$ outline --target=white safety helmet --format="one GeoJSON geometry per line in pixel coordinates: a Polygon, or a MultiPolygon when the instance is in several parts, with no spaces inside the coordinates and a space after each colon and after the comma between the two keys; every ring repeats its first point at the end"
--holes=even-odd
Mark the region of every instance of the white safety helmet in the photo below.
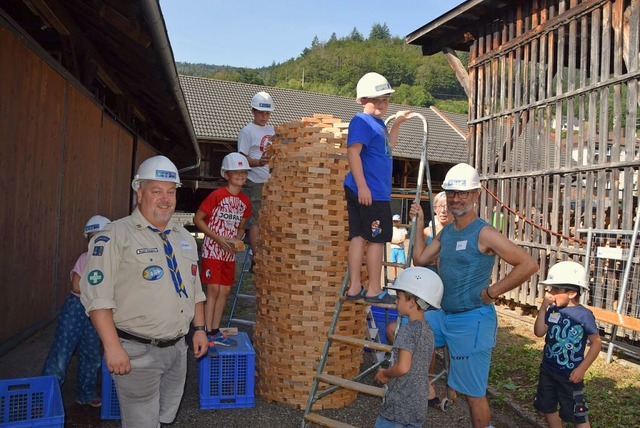
{"type": "Polygon", "coordinates": [[[107,218],[100,215],[93,215],[87,222],[84,228],[84,235],[86,239],[90,233],[98,232],[104,229],[105,226],[112,222],[107,218]]]}
{"type": "Polygon", "coordinates": [[[248,161],[246,157],[240,153],[233,152],[226,155],[223,159],[220,171],[221,174],[224,178],[224,174],[228,171],[234,171],[243,170],[247,171],[251,169],[248,161]]]}
{"type": "Polygon", "coordinates": [[[251,101],[251,107],[256,110],[263,111],[273,112],[275,108],[272,97],[266,92],[263,91],[256,93],[253,97],[251,101]]]}
{"type": "Polygon", "coordinates": [[[397,290],[401,290],[411,294],[417,297],[419,306],[425,311],[429,306],[439,309],[443,294],[443,284],[441,279],[437,273],[425,267],[410,267],[401,272],[395,280],[392,286],[388,286],[387,289],[397,290]]]}
{"type": "Polygon", "coordinates": [[[163,181],[175,183],[178,188],[181,184],[178,171],[174,163],[166,157],[161,155],[157,155],[146,160],[141,163],[131,185],[134,190],[138,190],[142,181],[147,180],[163,181]]]}
{"type": "Polygon", "coordinates": [[[540,282],[541,284],[553,286],[564,286],[562,285],[576,286],[583,289],[588,290],[588,286],[586,282],[586,269],[580,264],[573,261],[563,261],[553,265],[549,270],[546,279],[540,282]]]}
{"type": "Polygon", "coordinates": [[[442,184],[442,188],[446,190],[461,191],[465,191],[477,189],[481,188],[479,175],[475,168],[468,164],[464,163],[459,163],[451,168],[447,173],[444,181],[442,184]]]}
{"type": "Polygon", "coordinates": [[[395,92],[391,87],[386,78],[378,73],[370,72],[360,78],[357,84],[356,93],[357,91],[357,102],[360,103],[362,98],[374,98],[394,93],[395,92]]]}

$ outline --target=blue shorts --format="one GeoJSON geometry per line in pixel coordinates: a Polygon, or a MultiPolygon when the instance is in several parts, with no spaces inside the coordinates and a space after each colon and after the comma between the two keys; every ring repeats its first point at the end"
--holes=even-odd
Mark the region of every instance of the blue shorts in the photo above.
{"type": "Polygon", "coordinates": [[[479,308],[459,313],[447,313],[442,310],[435,310],[425,311],[425,319],[429,323],[434,334],[435,347],[448,346],[450,359],[450,372],[448,376],[448,385],[455,390],[471,397],[485,397],[488,381],[492,350],[496,343],[497,325],[497,316],[493,305],[486,305],[479,308]]]}
{"type": "Polygon", "coordinates": [[[406,263],[404,248],[392,248],[391,251],[391,262],[394,263],[406,263]]]}

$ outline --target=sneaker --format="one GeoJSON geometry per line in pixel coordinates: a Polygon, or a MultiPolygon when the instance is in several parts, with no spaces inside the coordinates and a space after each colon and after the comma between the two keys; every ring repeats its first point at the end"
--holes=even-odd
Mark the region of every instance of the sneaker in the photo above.
{"type": "Polygon", "coordinates": [[[76,404],[77,403],[81,405],[88,405],[92,407],[97,408],[102,406],[102,401],[100,397],[97,397],[92,400],[88,402],[81,402],[80,400],[76,400],[76,404]]]}
{"type": "Polygon", "coordinates": [[[208,352],[208,356],[213,357],[217,357],[219,354],[217,349],[213,343],[214,342],[210,342],[209,345],[208,352]]]}
{"type": "Polygon", "coordinates": [[[229,347],[236,346],[237,342],[234,340],[227,337],[223,335],[224,334],[220,332],[213,336],[209,336],[209,341],[211,345],[212,342],[214,346],[218,345],[220,346],[229,347]]]}
{"type": "Polygon", "coordinates": [[[390,294],[385,290],[378,295],[376,296],[365,296],[364,299],[365,301],[370,303],[387,304],[395,304],[396,302],[396,297],[390,294]]]}

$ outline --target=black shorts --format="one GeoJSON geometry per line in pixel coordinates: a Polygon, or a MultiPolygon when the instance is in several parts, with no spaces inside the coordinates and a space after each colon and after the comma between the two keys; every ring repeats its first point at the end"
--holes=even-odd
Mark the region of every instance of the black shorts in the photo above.
{"type": "Polygon", "coordinates": [[[585,396],[583,390],[584,382],[576,383],[572,383],[565,377],[541,366],[540,368],[537,392],[534,403],[534,407],[540,412],[547,414],[555,413],[558,409],[559,403],[559,416],[563,421],[578,424],[586,423],[588,420],[588,409],[585,396]]]}
{"type": "Polygon", "coordinates": [[[373,201],[371,206],[367,206],[363,205],[358,202],[358,197],[352,190],[345,186],[345,190],[347,205],[349,228],[349,240],[355,237],[361,237],[369,242],[376,243],[385,243],[391,241],[393,232],[392,214],[390,201],[373,201]]]}

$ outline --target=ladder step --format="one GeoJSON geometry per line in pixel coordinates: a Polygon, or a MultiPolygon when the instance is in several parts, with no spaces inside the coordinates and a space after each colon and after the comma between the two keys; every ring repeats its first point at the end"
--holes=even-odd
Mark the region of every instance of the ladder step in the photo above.
{"type": "Polygon", "coordinates": [[[337,385],[337,386],[369,395],[379,397],[384,397],[385,389],[381,387],[378,387],[354,381],[327,374],[316,375],[317,380],[333,385],[337,385]]]}
{"type": "Polygon", "coordinates": [[[326,417],[315,413],[310,413],[304,416],[304,418],[307,421],[315,424],[321,426],[332,428],[357,428],[357,427],[335,420],[326,417]]]}
{"type": "Polygon", "coordinates": [[[393,267],[404,268],[409,267],[404,263],[397,263],[385,261],[383,261],[382,264],[382,266],[393,267]]]}
{"type": "Polygon", "coordinates": [[[238,296],[236,297],[240,298],[251,299],[255,299],[255,295],[243,294],[240,293],[236,295],[238,296]]]}
{"type": "Polygon", "coordinates": [[[373,341],[362,339],[341,335],[332,334],[328,336],[329,340],[351,345],[355,345],[366,349],[370,349],[378,351],[391,352],[393,346],[389,345],[380,343],[373,341]]]}
{"type": "Polygon", "coordinates": [[[353,300],[348,299],[344,296],[341,296],[340,299],[343,303],[349,303],[359,304],[384,308],[392,309],[396,309],[396,307],[397,307],[395,303],[391,304],[385,303],[376,303],[368,302],[363,299],[353,300]]]}
{"type": "Polygon", "coordinates": [[[229,321],[239,324],[248,325],[255,325],[255,321],[240,319],[233,318],[229,321]]]}

